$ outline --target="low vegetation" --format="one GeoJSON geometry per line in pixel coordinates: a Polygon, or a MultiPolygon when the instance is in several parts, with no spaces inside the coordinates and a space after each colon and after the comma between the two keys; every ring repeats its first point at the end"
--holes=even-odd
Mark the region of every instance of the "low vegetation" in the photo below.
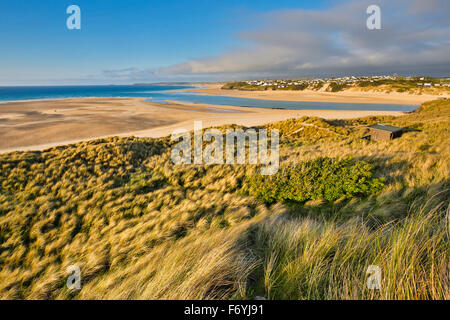
{"type": "Polygon", "coordinates": [[[339,160],[328,158],[317,158],[317,159],[299,163],[289,167],[282,168],[278,174],[271,176],[253,175],[249,180],[249,193],[257,197],[267,203],[273,203],[277,201],[284,202],[294,202],[303,203],[309,200],[325,200],[329,202],[333,202],[339,199],[350,199],[357,196],[367,196],[381,190],[383,186],[383,179],[372,178],[374,166],[364,161],[359,161],[352,163],[350,158],[339,160]]]}
{"type": "Polygon", "coordinates": [[[425,103],[417,111],[398,117],[369,117],[350,120],[325,120],[317,118],[293,119],[271,124],[267,128],[281,128],[280,171],[276,177],[257,176],[258,168],[251,165],[172,165],[170,158],[171,143],[169,139],[111,138],[79,143],[38,152],[16,152],[0,155],[0,299],[253,299],[256,295],[271,299],[449,299],[449,233],[450,103],[444,100],[425,103]],[[359,139],[368,132],[366,126],[379,122],[410,128],[400,139],[376,142],[359,139]],[[368,265],[378,265],[382,271],[381,290],[369,290],[366,285],[368,265]],[[79,265],[83,284],[81,290],[69,290],[66,285],[69,265],[79,265]]]}
{"type": "Polygon", "coordinates": [[[270,80],[229,82],[223,85],[221,89],[228,90],[259,91],[275,90],[300,91],[306,90],[334,92],[346,91],[350,89],[360,91],[371,91],[388,93],[392,92],[414,94],[432,94],[436,95],[443,94],[450,94],[450,83],[449,79],[438,79],[427,77],[416,77],[411,79],[402,77],[397,77],[366,79],[354,79],[347,77],[348,78],[324,79],[302,79],[280,80],[270,80]]]}

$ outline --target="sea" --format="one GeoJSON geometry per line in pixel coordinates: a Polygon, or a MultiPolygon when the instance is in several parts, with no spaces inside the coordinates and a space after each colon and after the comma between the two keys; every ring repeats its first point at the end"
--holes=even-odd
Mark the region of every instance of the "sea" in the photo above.
{"type": "Polygon", "coordinates": [[[12,86],[0,87],[0,102],[43,99],[83,98],[86,97],[139,97],[144,98],[149,101],[164,103],[171,100],[181,102],[248,107],[305,110],[359,110],[382,111],[412,111],[418,108],[418,105],[381,104],[361,103],[310,102],[294,101],[284,101],[229,97],[217,95],[201,95],[177,92],[174,90],[189,89],[194,89],[194,87],[181,85],[92,85],[88,86],[12,86]]]}

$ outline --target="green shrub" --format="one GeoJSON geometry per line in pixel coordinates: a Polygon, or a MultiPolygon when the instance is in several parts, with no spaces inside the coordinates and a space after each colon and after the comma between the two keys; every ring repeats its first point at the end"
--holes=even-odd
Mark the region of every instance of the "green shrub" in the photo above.
{"type": "Polygon", "coordinates": [[[267,203],[272,203],[278,201],[285,201],[304,202],[310,200],[324,199],[331,202],[343,198],[350,198],[356,196],[364,196],[369,195],[378,191],[382,188],[384,179],[372,178],[374,169],[374,166],[364,161],[353,161],[349,158],[340,160],[331,158],[317,158],[317,159],[297,164],[291,167],[282,168],[279,173],[273,176],[269,176],[255,175],[248,178],[248,192],[267,203]]]}
{"type": "Polygon", "coordinates": [[[153,174],[147,173],[141,173],[133,175],[130,179],[130,181],[128,184],[130,190],[137,194],[143,194],[151,192],[156,190],[162,187],[167,184],[166,178],[162,174],[158,173],[153,174]]]}
{"type": "Polygon", "coordinates": [[[348,86],[348,85],[344,83],[341,83],[331,82],[329,86],[329,90],[332,92],[338,92],[343,90],[349,87],[348,86]]]}

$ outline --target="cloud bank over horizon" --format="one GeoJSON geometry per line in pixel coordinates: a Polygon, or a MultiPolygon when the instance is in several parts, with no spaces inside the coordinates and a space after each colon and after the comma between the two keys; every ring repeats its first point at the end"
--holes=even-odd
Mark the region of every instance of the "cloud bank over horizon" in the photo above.
{"type": "Polygon", "coordinates": [[[216,56],[197,58],[174,65],[153,69],[141,69],[133,68],[103,71],[103,76],[109,79],[125,81],[178,80],[226,80],[263,77],[301,77],[353,75],[386,74],[398,73],[408,75],[421,74],[435,76],[450,76],[450,1],[446,0],[382,0],[356,1],[338,1],[336,5],[325,10],[304,10],[298,9],[274,11],[259,15],[262,27],[256,30],[242,32],[236,35],[243,45],[216,56]],[[368,30],[366,26],[367,7],[374,3],[381,7],[382,30],[368,30]]]}

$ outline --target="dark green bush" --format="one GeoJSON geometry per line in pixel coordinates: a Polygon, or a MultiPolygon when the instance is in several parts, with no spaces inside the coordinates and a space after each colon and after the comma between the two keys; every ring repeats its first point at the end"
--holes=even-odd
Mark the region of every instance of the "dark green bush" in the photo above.
{"type": "Polygon", "coordinates": [[[303,162],[291,167],[280,168],[278,174],[271,176],[254,175],[247,179],[248,190],[250,194],[259,198],[267,203],[272,203],[278,201],[285,201],[304,202],[310,200],[324,199],[331,202],[343,198],[350,198],[356,196],[365,196],[379,191],[384,186],[383,179],[372,178],[374,169],[373,165],[364,161],[353,161],[349,158],[343,159],[319,158],[314,160],[303,162]]]}
{"type": "Polygon", "coordinates": [[[128,184],[130,191],[132,191],[136,194],[142,194],[149,193],[162,187],[167,184],[166,178],[162,174],[158,173],[153,174],[149,173],[140,173],[132,176],[128,184]]]}

